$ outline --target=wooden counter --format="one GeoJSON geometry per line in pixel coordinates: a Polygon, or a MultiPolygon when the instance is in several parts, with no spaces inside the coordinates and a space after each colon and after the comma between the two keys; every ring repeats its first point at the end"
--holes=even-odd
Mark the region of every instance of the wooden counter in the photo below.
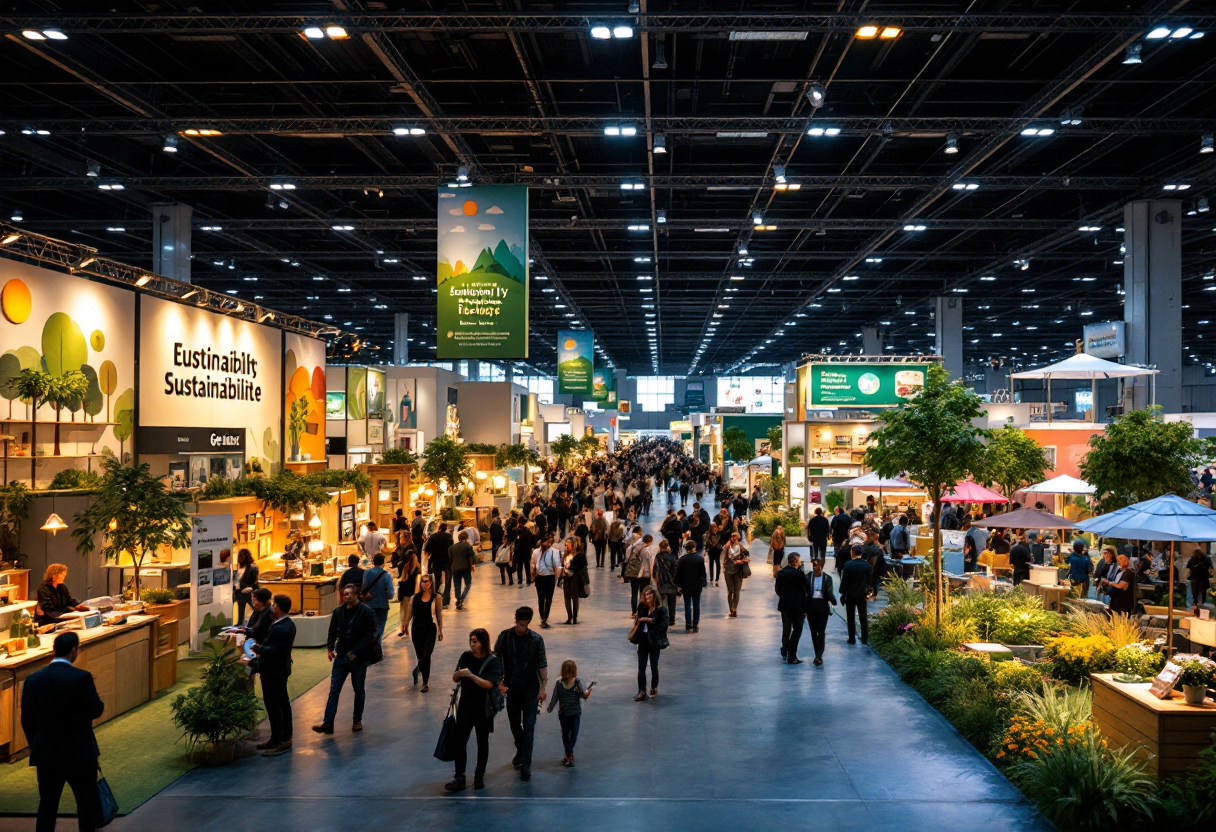
{"type": "Polygon", "coordinates": [[[338,576],[328,576],[316,578],[305,578],[281,580],[261,580],[259,586],[267,588],[275,595],[280,594],[286,595],[292,599],[291,613],[314,612],[318,615],[328,615],[335,609],[338,603],[337,588],[338,576]]]}
{"type": "Polygon", "coordinates": [[[1216,702],[1209,698],[1202,707],[1185,705],[1181,692],[1173,691],[1171,699],[1159,700],[1149,691],[1150,683],[1120,684],[1112,680],[1112,674],[1092,674],[1093,718],[1096,725],[1112,746],[1128,745],[1132,749],[1138,748],[1138,755],[1146,761],[1147,770],[1157,777],[1178,776],[1197,763],[1199,753],[1211,745],[1211,734],[1216,728],[1216,702]]]}
{"type": "MultiPolygon", "coordinates": [[[[154,616],[132,616],[127,624],[77,631],[81,639],[80,653],[75,666],[92,673],[106,711],[93,724],[100,724],[149,700],[161,684],[176,677],[176,644],[170,651],[161,643],[166,640],[176,642],[175,622],[162,634],[159,618],[154,616]]],[[[0,757],[11,762],[23,755],[29,749],[20,724],[20,701],[24,680],[33,673],[47,666],[53,657],[52,647],[54,634],[40,636],[40,647],[27,650],[24,654],[0,659],[0,757]]]]}

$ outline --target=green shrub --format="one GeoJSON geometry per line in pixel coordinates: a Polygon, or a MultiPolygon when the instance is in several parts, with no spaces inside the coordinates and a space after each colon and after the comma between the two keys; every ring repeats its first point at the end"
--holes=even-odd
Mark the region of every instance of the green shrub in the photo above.
{"type": "Polygon", "coordinates": [[[1028,665],[1018,661],[1002,661],[994,664],[992,669],[993,677],[997,693],[1011,700],[1024,693],[1032,693],[1041,689],[1044,679],[1044,667],[1028,665]]]}
{"type": "Polygon", "coordinates": [[[770,537],[778,524],[782,527],[787,536],[800,536],[803,530],[800,517],[797,509],[788,509],[768,507],[751,514],[750,529],[753,536],[770,537]]]}
{"type": "Polygon", "coordinates": [[[828,515],[834,514],[837,507],[844,508],[846,503],[846,498],[842,490],[829,488],[824,495],[824,504],[828,515]]]}
{"type": "Polygon", "coordinates": [[[1168,779],[1165,784],[1164,811],[1164,822],[1158,826],[1179,832],[1210,832],[1216,822],[1216,800],[1212,799],[1216,792],[1216,744],[1200,752],[1198,766],[1191,770],[1185,777],[1168,779]]]}
{"type": "Polygon", "coordinates": [[[887,597],[888,606],[903,606],[918,607],[924,604],[924,594],[921,588],[913,585],[891,572],[884,580],[882,585],[887,597]]]}
{"type": "Polygon", "coordinates": [[[964,737],[979,749],[988,748],[998,739],[1004,730],[1008,706],[998,699],[991,679],[986,676],[982,678],[969,678],[961,680],[950,687],[948,695],[939,709],[964,737]]]}
{"type": "Polygon", "coordinates": [[[189,753],[195,753],[208,743],[215,743],[237,739],[256,726],[260,706],[243,668],[236,659],[236,650],[206,642],[210,655],[199,684],[177,696],[170,705],[173,721],[181,730],[189,753]]]}
{"type": "Polygon", "coordinates": [[[361,499],[371,492],[372,484],[371,476],[362,471],[330,468],[311,473],[301,478],[309,485],[318,486],[325,489],[348,490],[354,490],[357,496],[361,499]]]}
{"type": "Polygon", "coordinates": [[[241,476],[235,480],[231,480],[219,475],[215,475],[208,480],[199,493],[198,500],[203,501],[216,500],[242,496],[250,496],[254,494],[252,481],[241,476]]]}
{"type": "Polygon", "coordinates": [[[1019,588],[1007,593],[979,592],[970,592],[956,600],[949,611],[952,617],[965,619],[973,622],[979,639],[1007,644],[1041,644],[1045,638],[1064,629],[1064,621],[1057,613],[1043,609],[1041,597],[1027,595],[1019,588]]]}
{"type": "Polygon", "coordinates": [[[977,641],[975,626],[967,620],[957,619],[948,616],[943,618],[940,624],[933,624],[926,613],[925,620],[913,633],[915,640],[925,648],[936,651],[955,651],[964,643],[977,641]]]}
{"type": "Polygon", "coordinates": [[[1109,638],[1099,635],[1094,636],[1066,636],[1048,640],[1045,654],[1052,660],[1054,677],[1072,685],[1079,685],[1087,683],[1090,674],[1106,671],[1114,664],[1115,648],[1109,638]]]}
{"type": "Polygon", "coordinates": [[[883,648],[897,638],[902,636],[905,628],[909,625],[915,625],[919,619],[919,612],[914,608],[905,604],[889,605],[876,615],[871,615],[869,624],[870,644],[877,650],[881,652],[883,648]]]}
{"type": "Polygon", "coordinates": [[[1140,643],[1126,645],[1117,649],[1114,656],[1112,669],[1118,672],[1148,678],[1156,675],[1164,667],[1165,661],[1164,654],[1147,645],[1140,643]]]}
{"type": "Polygon", "coordinates": [[[417,458],[412,452],[404,448],[394,447],[386,449],[382,454],[380,462],[387,465],[412,464],[417,462],[417,458]]]}
{"type": "Polygon", "coordinates": [[[1003,644],[1023,645],[1040,644],[1049,637],[1059,632],[1062,626],[1061,617],[1053,611],[1043,609],[1041,606],[1037,608],[1014,609],[1006,608],[998,612],[996,625],[992,632],[993,641],[1003,644]]]}
{"type": "Polygon", "coordinates": [[[98,489],[101,484],[101,478],[98,474],[81,469],[72,468],[58,471],[52,479],[48,487],[52,490],[85,489],[98,489]]]}
{"type": "Polygon", "coordinates": [[[173,602],[176,598],[174,590],[155,588],[149,588],[140,591],[140,599],[147,604],[165,604],[173,602]]]}
{"type": "Polygon", "coordinates": [[[466,443],[465,447],[468,454],[496,454],[498,450],[498,446],[490,443],[466,443]]]}
{"type": "Polygon", "coordinates": [[[1110,830],[1131,830],[1147,826],[1160,805],[1155,795],[1159,787],[1156,780],[1145,772],[1144,764],[1135,758],[1134,752],[1109,749],[1091,728],[1081,734],[1081,741],[1065,744],[1038,758],[1018,763],[1009,769],[1010,777],[1038,806],[1045,816],[1065,832],[1106,832],[1110,830]]]}
{"type": "Polygon", "coordinates": [[[1088,688],[1066,687],[1043,680],[1037,689],[1019,694],[1012,700],[1015,712],[1025,717],[1032,723],[1040,721],[1055,732],[1057,736],[1064,736],[1071,727],[1088,723],[1092,716],[1092,696],[1088,688]]]}

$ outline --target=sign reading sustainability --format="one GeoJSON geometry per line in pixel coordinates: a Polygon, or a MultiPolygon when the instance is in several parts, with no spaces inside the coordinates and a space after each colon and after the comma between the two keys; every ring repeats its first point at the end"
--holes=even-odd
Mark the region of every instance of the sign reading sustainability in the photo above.
{"type": "Polygon", "coordinates": [[[491,358],[527,359],[529,315],[528,192],[527,186],[474,186],[465,188],[440,188],[438,199],[436,356],[440,359],[491,358]]]}
{"type": "Polygon", "coordinates": [[[558,330],[558,392],[562,394],[571,393],[582,393],[589,394],[593,392],[594,354],[594,341],[593,332],[586,330],[558,330]]]}
{"type": "Polygon", "coordinates": [[[919,394],[924,387],[928,365],[920,364],[843,363],[813,363],[807,366],[806,407],[846,407],[869,408],[894,407],[919,394]]]}

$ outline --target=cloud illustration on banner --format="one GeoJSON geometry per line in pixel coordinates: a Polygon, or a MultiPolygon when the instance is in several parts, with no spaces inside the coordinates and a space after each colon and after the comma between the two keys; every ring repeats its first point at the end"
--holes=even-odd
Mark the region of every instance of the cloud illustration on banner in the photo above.
{"type": "Polygon", "coordinates": [[[450,233],[466,233],[466,228],[461,225],[457,225],[450,230],[450,233]]]}
{"type": "Polygon", "coordinates": [[[463,213],[462,209],[458,208],[453,208],[448,210],[448,214],[456,216],[461,216],[463,213]]]}
{"type": "Polygon", "coordinates": [[[497,206],[492,206],[486,210],[485,214],[504,214],[503,210],[497,206]]]}
{"type": "Polygon", "coordinates": [[[496,226],[489,224],[478,224],[478,230],[485,231],[489,231],[496,230],[496,226]]]}

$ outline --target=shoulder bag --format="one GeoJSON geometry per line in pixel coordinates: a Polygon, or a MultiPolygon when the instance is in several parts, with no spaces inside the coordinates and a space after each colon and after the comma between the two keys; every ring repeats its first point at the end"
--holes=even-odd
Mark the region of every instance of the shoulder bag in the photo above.
{"type": "Polygon", "coordinates": [[[441,731],[437,741],[433,756],[437,759],[444,762],[451,762],[455,760],[459,745],[458,732],[454,713],[459,691],[458,685],[453,689],[449,706],[441,727],[441,731]]]}
{"type": "Polygon", "coordinates": [[[496,565],[505,565],[510,564],[513,556],[514,544],[503,544],[500,548],[495,560],[496,565]]]}
{"type": "MultiPolygon", "coordinates": [[[[485,715],[492,719],[500,712],[505,709],[505,697],[501,690],[499,685],[495,684],[486,691],[485,715]]],[[[479,670],[477,675],[482,678],[486,667],[495,656],[491,653],[485,660],[479,670]]]]}
{"type": "Polygon", "coordinates": [[[97,780],[98,802],[96,828],[102,828],[109,825],[119,814],[119,807],[98,763],[98,772],[99,776],[97,780]]]}
{"type": "Polygon", "coordinates": [[[583,599],[588,598],[590,594],[590,580],[588,567],[584,567],[579,573],[579,577],[580,583],[578,591],[578,598],[583,599]]]}
{"type": "Polygon", "coordinates": [[[634,623],[627,637],[629,642],[636,645],[642,643],[642,641],[646,636],[639,631],[639,622],[635,619],[634,623]]]}

